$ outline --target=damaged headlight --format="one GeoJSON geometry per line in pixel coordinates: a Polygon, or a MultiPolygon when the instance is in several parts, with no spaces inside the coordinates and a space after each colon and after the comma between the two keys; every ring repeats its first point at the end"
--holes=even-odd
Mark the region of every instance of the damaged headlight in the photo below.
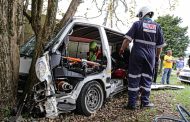
{"type": "Polygon", "coordinates": [[[35,69],[36,67],[36,74],[38,78],[40,81],[44,81],[47,73],[45,72],[47,72],[47,68],[46,63],[42,60],[37,60],[36,65],[35,69]]]}

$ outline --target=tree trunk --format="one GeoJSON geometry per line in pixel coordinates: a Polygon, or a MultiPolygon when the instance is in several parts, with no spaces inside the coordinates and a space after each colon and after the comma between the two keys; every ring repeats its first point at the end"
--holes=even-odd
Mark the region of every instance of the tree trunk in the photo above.
{"type": "Polygon", "coordinates": [[[0,96],[0,115],[1,113],[0,120],[6,115],[5,109],[6,110],[7,110],[11,108],[15,105],[16,100],[17,86],[19,67],[19,49],[17,43],[19,36],[20,38],[20,33],[19,33],[22,29],[18,23],[18,22],[22,22],[22,18],[21,20],[20,17],[16,17],[21,15],[18,13],[18,7],[21,7],[22,10],[22,0],[16,0],[18,1],[12,0],[0,0],[0,47],[0,96]]]}
{"type": "Polygon", "coordinates": [[[109,12],[110,6],[110,4],[108,4],[107,8],[106,15],[104,19],[103,25],[106,26],[107,24],[108,18],[110,11],[109,12]]]}
{"type": "MultiPolygon", "coordinates": [[[[33,0],[32,3],[31,17],[31,21],[32,27],[35,33],[36,37],[36,45],[34,55],[32,60],[31,69],[30,67],[28,82],[30,82],[26,88],[25,91],[30,91],[33,86],[38,80],[35,73],[35,65],[37,58],[41,55],[43,50],[43,46],[41,46],[45,43],[53,36],[54,32],[55,24],[57,9],[57,5],[58,5],[57,1],[48,0],[48,6],[46,15],[46,19],[43,27],[41,24],[41,12],[43,4],[44,3],[40,1],[42,0],[33,0]]],[[[73,17],[81,0],[72,0],[68,9],[65,15],[61,21],[60,20],[59,26],[56,26],[58,32],[70,18],[71,17],[73,17]]]]}
{"type": "Polygon", "coordinates": [[[42,26],[41,19],[42,13],[41,13],[43,5],[43,3],[41,0],[37,0],[32,2],[32,15],[31,19],[33,31],[35,32],[36,40],[36,44],[31,66],[29,73],[28,83],[25,89],[26,92],[31,90],[34,84],[38,81],[35,71],[35,64],[37,60],[37,59],[43,52],[43,47],[44,43],[52,37],[55,25],[56,16],[57,10],[58,1],[48,0],[48,6],[44,26],[42,26]]]}
{"type": "Polygon", "coordinates": [[[24,19],[23,16],[23,0],[17,0],[17,17],[16,15],[17,19],[16,17],[17,21],[17,24],[16,22],[17,26],[17,37],[18,35],[17,39],[17,43],[19,46],[23,44],[24,42],[24,26],[23,28],[24,23],[23,25],[24,20],[22,19],[24,19]]]}
{"type": "MultiPolygon", "coordinates": [[[[55,24],[57,9],[58,1],[48,0],[48,6],[46,15],[46,19],[44,24],[42,27],[41,21],[42,9],[43,5],[43,1],[41,0],[32,0],[32,6],[31,13],[31,17],[30,17],[25,13],[24,13],[27,18],[31,21],[32,28],[35,34],[36,38],[36,43],[34,55],[33,55],[31,67],[29,73],[29,77],[27,81],[28,83],[25,89],[25,95],[27,91],[31,91],[32,88],[34,84],[38,81],[37,77],[35,73],[35,64],[38,57],[42,54],[43,48],[43,44],[45,43],[53,36],[54,32],[55,24]]],[[[63,27],[70,18],[71,17],[73,17],[81,0],[72,0],[68,9],[65,15],[56,28],[57,32],[63,27]]]]}
{"type": "Polygon", "coordinates": [[[48,0],[48,5],[46,17],[45,22],[43,28],[42,37],[43,41],[42,39],[43,44],[45,43],[52,38],[55,27],[56,22],[55,24],[57,10],[58,6],[58,1],[56,1],[48,0]]]}
{"type": "MultiPolygon", "coordinates": [[[[41,20],[43,4],[43,0],[32,0],[32,4],[31,17],[31,25],[36,37],[36,43],[34,53],[32,60],[31,66],[29,72],[29,76],[27,82],[27,84],[24,91],[24,95],[28,92],[30,92],[31,91],[34,84],[38,81],[37,77],[35,73],[35,64],[37,59],[42,53],[43,48],[42,47],[42,40],[41,42],[42,36],[42,29],[41,20]]],[[[24,97],[23,95],[22,99],[22,101],[24,97]]]]}
{"type": "Polygon", "coordinates": [[[28,85],[27,83],[24,93],[26,94],[26,93],[31,91],[34,84],[37,83],[38,79],[35,72],[35,64],[38,58],[42,53],[43,48],[42,45],[42,41],[41,43],[42,37],[41,39],[42,35],[40,30],[39,32],[36,36],[36,42],[39,44],[36,44],[33,57],[32,60],[31,66],[29,72],[29,76],[27,81],[28,85]]]}

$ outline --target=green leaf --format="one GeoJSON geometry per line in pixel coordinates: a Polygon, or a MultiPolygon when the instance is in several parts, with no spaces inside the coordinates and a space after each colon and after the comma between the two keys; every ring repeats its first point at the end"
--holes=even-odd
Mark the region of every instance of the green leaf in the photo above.
{"type": "Polygon", "coordinates": [[[187,35],[186,36],[188,27],[181,27],[180,24],[182,23],[182,19],[181,18],[168,15],[164,15],[166,16],[161,16],[155,21],[158,22],[160,24],[163,30],[165,40],[167,44],[167,46],[163,49],[163,53],[164,51],[165,53],[168,48],[172,49],[173,53],[173,56],[176,57],[183,56],[186,49],[190,41],[189,37],[187,35]]]}

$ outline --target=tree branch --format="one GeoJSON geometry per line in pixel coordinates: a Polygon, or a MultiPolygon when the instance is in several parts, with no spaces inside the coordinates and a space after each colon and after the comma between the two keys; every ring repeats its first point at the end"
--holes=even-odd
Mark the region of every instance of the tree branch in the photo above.
{"type": "Polygon", "coordinates": [[[32,20],[30,19],[32,19],[31,16],[27,13],[28,3],[29,5],[29,0],[25,0],[25,4],[23,4],[23,14],[28,20],[30,24],[32,20]]]}
{"type": "Polygon", "coordinates": [[[32,21],[32,19],[30,15],[23,9],[23,14],[28,20],[30,24],[32,21]]]}
{"type": "Polygon", "coordinates": [[[172,1],[168,0],[169,4],[170,8],[169,6],[170,12],[172,8],[171,2],[172,1]]]}
{"type": "Polygon", "coordinates": [[[31,23],[33,29],[36,35],[38,34],[42,27],[41,26],[41,19],[43,4],[43,0],[32,0],[32,3],[31,16],[32,19],[30,20],[32,20],[31,23]]]}
{"type": "Polygon", "coordinates": [[[103,11],[102,10],[105,4],[106,0],[103,1],[102,3],[103,3],[101,7],[99,9],[98,4],[96,0],[93,0],[92,3],[95,2],[96,7],[99,11],[103,11]]]}
{"type": "Polygon", "coordinates": [[[116,21],[118,21],[122,23],[124,25],[125,25],[123,21],[119,19],[119,18],[116,13],[117,12],[114,12],[115,18],[116,16],[116,21]]]}
{"type": "Polygon", "coordinates": [[[42,43],[44,43],[50,38],[52,37],[52,32],[54,31],[55,25],[56,16],[58,5],[58,1],[56,0],[57,1],[52,0],[48,0],[48,4],[46,16],[45,22],[43,28],[42,37],[45,42],[42,43]]]}
{"type": "Polygon", "coordinates": [[[125,8],[125,12],[129,11],[128,10],[127,2],[124,0],[125,1],[121,0],[120,0],[124,6],[125,8]]]}
{"type": "Polygon", "coordinates": [[[92,0],[92,3],[95,3],[96,7],[98,10],[98,12],[99,14],[95,16],[91,17],[87,17],[87,12],[84,13],[84,16],[79,16],[77,17],[82,17],[88,19],[93,19],[101,16],[102,14],[103,8],[105,4],[106,0],[105,0],[102,2],[102,6],[99,8],[96,0],[92,0]]]}
{"type": "Polygon", "coordinates": [[[122,20],[121,21],[114,10],[114,15],[116,19],[115,27],[116,26],[118,30],[120,30],[118,26],[118,22],[121,22],[123,26],[124,25],[125,25],[123,21],[122,20]]]}
{"type": "Polygon", "coordinates": [[[58,33],[61,28],[69,21],[69,19],[73,17],[76,12],[78,7],[81,2],[81,0],[72,0],[68,9],[67,10],[67,11],[61,21],[57,24],[55,29],[55,33],[58,33]]]}
{"type": "Polygon", "coordinates": [[[85,16],[78,16],[81,17],[88,19],[92,19],[100,17],[102,14],[103,8],[106,2],[106,0],[104,0],[101,7],[99,9],[98,4],[96,0],[94,0],[91,2],[96,4],[96,8],[98,9],[98,13],[101,13],[96,16],[91,17],[87,17],[87,12],[83,15],[85,16]]]}
{"type": "Polygon", "coordinates": [[[25,0],[25,3],[23,9],[25,11],[27,11],[28,6],[29,2],[29,0],[25,0]]]}
{"type": "Polygon", "coordinates": [[[88,19],[93,19],[101,16],[102,15],[102,11],[100,11],[100,14],[96,16],[92,17],[87,17],[86,15],[84,16],[78,16],[76,17],[80,17],[88,19]]]}
{"type": "Polygon", "coordinates": [[[108,18],[109,12],[108,10],[104,19],[103,25],[106,26],[108,18]]]}

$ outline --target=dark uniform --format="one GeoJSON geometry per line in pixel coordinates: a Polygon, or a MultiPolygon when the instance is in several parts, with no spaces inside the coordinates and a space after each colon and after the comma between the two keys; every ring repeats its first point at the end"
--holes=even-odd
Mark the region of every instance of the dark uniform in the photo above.
{"type": "Polygon", "coordinates": [[[164,41],[161,27],[156,23],[154,22],[149,18],[142,18],[144,19],[135,22],[128,32],[127,32],[125,37],[129,39],[131,42],[133,39],[133,45],[129,61],[129,72],[128,78],[129,76],[128,93],[128,105],[133,106],[135,106],[136,102],[136,100],[139,90],[141,91],[141,105],[145,105],[149,104],[149,99],[151,88],[151,83],[153,76],[153,69],[155,65],[155,52],[156,48],[160,48],[164,46],[164,41]]]}

